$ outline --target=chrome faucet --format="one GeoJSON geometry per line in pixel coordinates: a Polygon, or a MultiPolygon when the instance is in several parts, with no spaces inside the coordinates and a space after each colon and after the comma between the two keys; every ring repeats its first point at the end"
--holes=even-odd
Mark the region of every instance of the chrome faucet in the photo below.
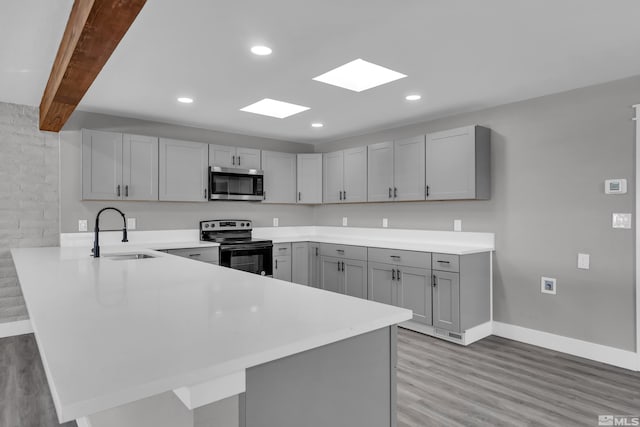
{"type": "Polygon", "coordinates": [[[109,210],[114,210],[118,212],[122,216],[124,225],[123,230],[123,237],[122,242],[128,242],[127,233],[126,217],[124,213],[118,209],[113,207],[105,207],[98,212],[96,216],[95,222],[94,233],[94,245],[92,251],[94,257],[100,257],[99,236],[99,218],[102,212],[109,210]]]}

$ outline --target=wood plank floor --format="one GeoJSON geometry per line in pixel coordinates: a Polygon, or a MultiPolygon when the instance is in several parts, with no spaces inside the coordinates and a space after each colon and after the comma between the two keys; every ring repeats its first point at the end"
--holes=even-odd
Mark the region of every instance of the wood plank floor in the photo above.
{"type": "MultiPolygon", "coordinates": [[[[37,346],[33,334],[19,335],[0,339],[0,427],[40,427],[59,426],[57,418],[37,346]]],[[[66,427],[76,427],[76,422],[62,424],[66,427]]]]}
{"type": "Polygon", "coordinates": [[[465,347],[399,328],[398,341],[398,427],[455,426],[598,426],[598,415],[640,415],[640,373],[630,371],[521,343],[493,336],[465,347]]]}
{"type": "MultiPolygon", "coordinates": [[[[398,427],[457,426],[597,426],[597,416],[601,414],[640,415],[640,374],[560,353],[496,337],[491,337],[465,347],[399,328],[398,345],[398,427]]],[[[47,427],[59,426],[35,340],[32,334],[0,339],[0,427],[47,427]]],[[[64,424],[65,427],[76,426],[73,422],[64,424]]]]}

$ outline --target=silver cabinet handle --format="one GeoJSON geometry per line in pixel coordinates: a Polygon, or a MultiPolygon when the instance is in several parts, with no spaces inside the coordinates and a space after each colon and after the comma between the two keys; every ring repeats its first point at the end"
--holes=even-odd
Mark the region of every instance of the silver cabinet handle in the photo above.
{"type": "Polygon", "coordinates": [[[117,197],[120,197],[121,195],[121,185],[118,184],[116,188],[117,197]]]}
{"type": "Polygon", "coordinates": [[[397,198],[397,189],[398,188],[394,187],[394,198],[397,198]]]}
{"type": "Polygon", "coordinates": [[[125,185],[125,197],[129,197],[129,185],[125,185]]]}
{"type": "Polygon", "coordinates": [[[396,279],[395,269],[392,269],[392,281],[395,281],[396,279]]]}
{"type": "Polygon", "coordinates": [[[392,195],[392,189],[393,188],[389,187],[388,192],[388,197],[390,198],[394,197],[392,195]]]}

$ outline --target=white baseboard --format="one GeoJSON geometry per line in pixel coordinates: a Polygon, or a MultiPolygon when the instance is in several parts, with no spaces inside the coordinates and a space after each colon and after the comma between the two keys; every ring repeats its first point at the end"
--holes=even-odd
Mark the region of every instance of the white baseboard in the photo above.
{"type": "Polygon", "coordinates": [[[600,362],[635,371],[640,371],[640,357],[637,353],[612,347],[571,338],[500,322],[493,321],[493,335],[502,337],[529,344],[600,362]]]}
{"type": "Polygon", "coordinates": [[[21,320],[19,321],[15,321],[3,323],[0,323],[0,338],[9,337],[13,336],[26,334],[33,333],[33,329],[30,320],[21,320]]]}

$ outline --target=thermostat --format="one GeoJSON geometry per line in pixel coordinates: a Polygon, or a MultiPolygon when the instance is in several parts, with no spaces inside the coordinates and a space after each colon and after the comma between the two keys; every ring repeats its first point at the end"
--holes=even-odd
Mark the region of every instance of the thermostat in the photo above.
{"type": "Polygon", "coordinates": [[[627,194],[627,183],[626,179],[610,179],[605,181],[605,194],[627,194]]]}

